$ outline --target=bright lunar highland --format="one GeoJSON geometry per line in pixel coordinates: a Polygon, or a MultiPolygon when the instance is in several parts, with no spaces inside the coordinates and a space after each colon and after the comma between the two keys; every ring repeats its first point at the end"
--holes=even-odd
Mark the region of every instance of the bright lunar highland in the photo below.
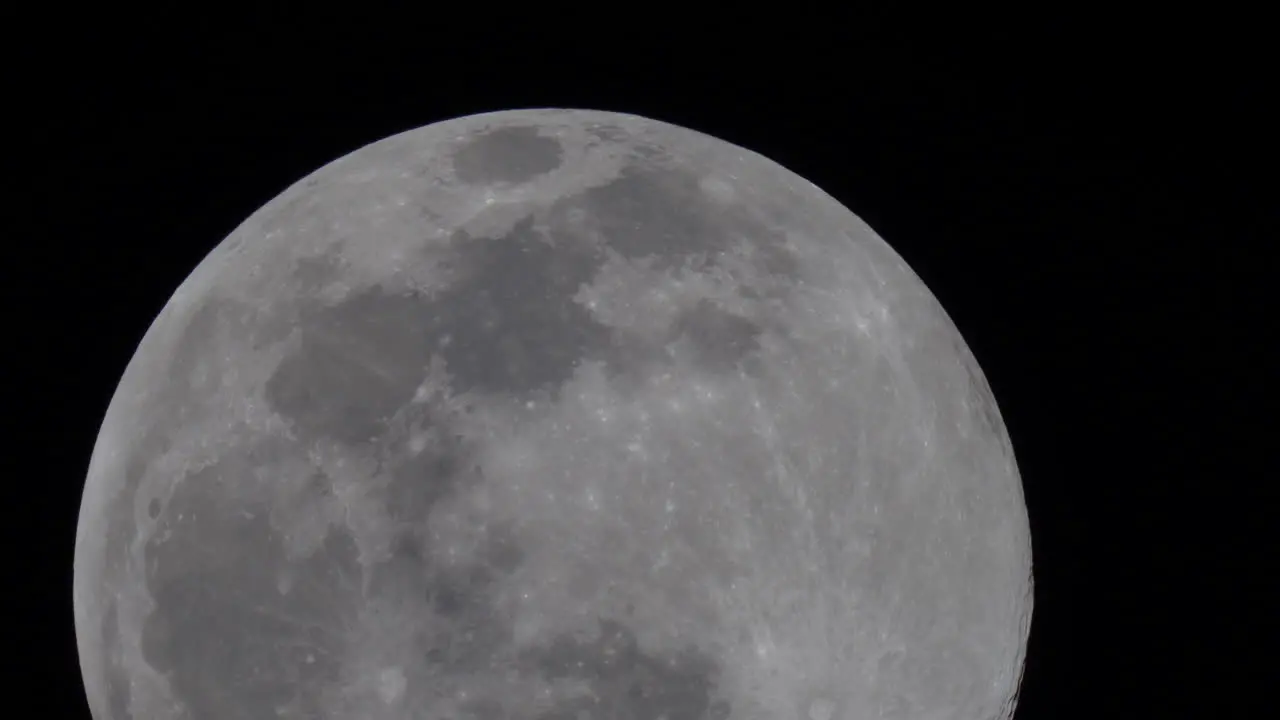
{"type": "Polygon", "coordinates": [[[75,548],[74,615],[87,697],[96,720],[1004,720],[1015,707],[1032,608],[1031,544],[1023,492],[1007,432],[977,362],[937,301],[901,258],[864,223],[818,188],[763,156],[697,132],[629,114],[550,109],[477,114],[412,130],[363,147],[303,178],[246,220],[184,280],[141,341],[107,410],[88,471],[75,548]]]}

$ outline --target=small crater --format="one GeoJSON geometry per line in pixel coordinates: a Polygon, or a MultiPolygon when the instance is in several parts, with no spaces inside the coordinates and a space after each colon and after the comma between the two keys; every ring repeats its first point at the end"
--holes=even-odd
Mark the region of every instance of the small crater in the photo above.
{"type": "Polygon", "coordinates": [[[493,130],[474,137],[453,155],[455,176],[464,183],[476,185],[495,183],[524,183],[558,168],[562,164],[563,148],[556,139],[543,136],[534,127],[507,127],[493,130]]]}

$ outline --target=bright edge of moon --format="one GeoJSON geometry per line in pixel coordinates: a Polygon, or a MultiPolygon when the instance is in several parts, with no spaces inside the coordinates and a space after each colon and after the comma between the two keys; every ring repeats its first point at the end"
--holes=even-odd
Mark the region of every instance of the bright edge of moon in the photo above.
{"type": "Polygon", "coordinates": [[[1008,719],[1015,706],[1032,610],[1031,533],[1009,436],[976,360],[930,291],[881,238],[837,201],[770,159],[698,132],[634,115],[551,108],[489,113],[442,122],[377,141],[315,171],[254,213],[199,264],[153,322],[124,373],[103,422],[84,489],[75,549],[74,611],[86,695],[96,720],[235,720],[240,718],[765,720],[1008,719]]]}

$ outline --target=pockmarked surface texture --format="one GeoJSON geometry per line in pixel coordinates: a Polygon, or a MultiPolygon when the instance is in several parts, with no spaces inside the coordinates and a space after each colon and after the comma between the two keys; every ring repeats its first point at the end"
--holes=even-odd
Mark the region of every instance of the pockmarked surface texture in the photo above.
{"type": "Polygon", "coordinates": [[[499,720],[746,720],[1003,720],[1013,712],[1032,607],[1030,533],[1015,459],[992,395],[959,333],[922,283],[874,232],[821,190],[760,155],[693,131],[626,114],[531,109],[459,118],[390,137],[333,162],[286,190],[234,230],[186,279],[144,337],[108,409],[88,472],[76,544],[74,606],[84,680],[97,720],[499,720]]]}

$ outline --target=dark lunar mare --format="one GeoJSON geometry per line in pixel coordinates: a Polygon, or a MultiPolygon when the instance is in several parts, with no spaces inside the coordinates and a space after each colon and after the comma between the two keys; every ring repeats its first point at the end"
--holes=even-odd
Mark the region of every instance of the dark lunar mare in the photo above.
{"type": "Polygon", "coordinates": [[[492,183],[521,183],[530,181],[559,167],[562,161],[563,149],[557,140],[540,134],[538,128],[531,126],[513,126],[494,129],[474,136],[453,153],[452,160],[455,176],[464,183],[482,185],[492,183]]]}
{"type": "Polygon", "coordinates": [[[227,488],[235,486],[250,469],[241,457],[231,456],[180,481],[146,548],[146,583],[158,609],[147,618],[141,637],[145,661],[167,678],[193,720],[247,720],[272,716],[279,708],[296,717],[316,716],[321,710],[318,689],[330,686],[339,678],[342,627],[349,618],[349,604],[358,595],[360,578],[355,546],[349,534],[332,530],[319,550],[300,561],[288,558],[278,533],[273,529],[267,508],[256,508],[228,496],[227,488]],[[293,589],[283,594],[276,583],[286,567],[293,577],[293,589]]]}
{"type": "Polygon", "coordinates": [[[307,308],[300,317],[299,343],[268,382],[264,393],[269,404],[303,433],[357,446],[377,438],[392,415],[411,400],[434,356],[443,360],[453,394],[476,393],[523,398],[542,390],[554,390],[571,377],[578,361],[592,350],[609,344],[609,331],[572,299],[582,284],[590,280],[599,262],[593,252],[551,247],[536,234],[527,219],[501,238],[472,237],[460,232],[453,238],[451,259],[462,279],[435,294],[390,292],[380,287],[366,288],[333,305],[307,308]]]}
{"type": "MultiPolygon", "coordinates": [[[[602,617],[594,639],[566,633],[519,657],[511,656],[512,622],[499,611],[494,589],[525,560],[512,528],[489,528],[479,558],[445,567],[431,561],[430,528],[424,524],[433,507],[462,487],[482,480],[474,438],[467,438],[439,397],[417,404],[411,402],[433,360],[443,364],[450,396],[552,399],[584,359],[602,359],[616,374],[670,361],[665,346],[680,343],[700,370],[730,373],[756,350],[761,324],[706,300],[682,309],[657,347],[633,348],[619,330],[601,325],[574,297],[604,264],[607,249],[671,273],[683,267],[706,269],[739,238],[753,243],[781,274],[796,272],[774,231],[740,212],[709,205],[689,173],[655,166],[630,168],[613,181],[559,201],[546,213],[528,216],[498,238],[455,233],[446,257],[456,281],[430,294],[366,286],[334,304],[305,304],[298,315],[294,344],[263,388],[266,403],[290,423],[299,442],[326,441],[377,457],[384,482],[374,489],[398,530],[389,559],[372,569],[366,593],[438,617],[437,631],[412,638],[426,675],[487,673],[504,664],[547,681],[575,679],[591,689],[590,699],[576,699],[530,720],[572,718],[584,711],[595,717],[681,720],[724,719],[730,710],[715,690],[720,668],[715,653],[692,647],[643,649],[623,619],[602,617]],[[425,445],[415,454],[406,450],[412,431],[425,433],[425,445]]],[[[194,720],[248,718],[280,708],[301,714],[321,712],[318,689],[341,681],[340,639],[333,634],[353,617],[360,579],[354,541],[341,525],[331,529],[322,548],[304,560],[289,560],[269,512],[238,502],[227,495],[253,468],[249,458],[232,456],[179,482],[146,549],[148,585],[159,608],[146,622],[143,647],[148,662],[167,675],[194,720]],[[290,593],[277,590],[279,572],[289,566],[295,579],[290,593]]],[[[558,166],[559,145],[534,133],[511,129],[489,132],[454,154],[455,170],[463,180],[518,182],[558,166]]],[[[501,698],[482,698],[467,710],[477,717],[527,717],[527,709],[503,707],[501,698]]],[[[186,345],[178,362],[203,346],[186,345]]],[[[315,272],[305,261],[297,272],[315,272]]]]}
{"type": "Polygon", "coordinates": [[[564,221],[565,206],[550,211],[551,228],[545,237],[528,216],[501,237],[474,237],[460,231],[452,238],[448,260],[461,279],[436,293],[392,293],[380,287],[366,288],[333,305],[307,308],[301,313],[296,347],[266,384],[265,395],[269,404],[303,433],[357,445],[377,438],[389,418],[411,399],[433,355],[442,359],[454,392],[525,398],[540,392],[554,396],[584,358],[602,359],[617,373],[634,369],[635,357],[651,356],[659,362],[664,344],[680,340],[690,345],[696,362],[711,373],[731,370],[756,349],[761,328],[756,321],[730,312],[707,300],[683,309],[659,347],[630,348],[616,330],[600,324],[574,297],[602,266],[605,246],[631,259],[648,258],[671,272],[687,261],[706,267],[740,235],[763,247],[777,246],[768,229],[741,218],[726,224],[717,210],[683,196],[694,178],[682,173],[654,170],[629,174],[560,202],[584,211],[597,238],[564,221]]]}
{"type": "MultiPolygon", "coordinates": [[[[820,261],[799,261],[856,231],[844,211],[786,175],[747,156],[638,124],[590,122],[579,130],[595,137],[580,177],[566,178],[580,158],[536,114],[455,127],[422,143],[404,138],[309,179],[231,237],[224,248],[289,236],[328,246],[327,254],[298,259],[293,278],[274,297],[239,303],[208,289],[231,293],[242,278],[201,276],[141,348],[122,384],[101,443],[78,550],[77,607],[81,645],[95,711],[133,720],[130,703],[150,699],[143,669],[125,666],[137,597],[127,586],[136,560],[155,609],[141,627],[141,655],[173,688],[173,717],[188,720],[347,716],[383,703],[380,669],[395,667],[405,673],[404,695],[386,713],[418,718],[459,685],[480,688],[449,720],[576,720],[581,718],[722,720],[748,709],[730,705],[720,684],[726,662],[716,649],[667,640],[645,645],[631,609],[615,618],[585,611],[573,631],[540,636],[518,652],[509,602],[530,573],[532,550],[520,524],[500,525],[455,499],[484,480],[485,437],[470,435],[469,404],[537,399],[528,416],[546,412],[583,360],[603,361],[613,388],[669,370],[680,376],[750,375],[760,346],[788,333],[796,288],[838,282],[820,261]],[[376,194],[429,186],[467,200],[480,213],[442,245],[434,238],[415,261],[449,264],[439,275],[414,267],[410,281],[446,276],[449,282],[414,292],[367,285],[332,303],[317,295],[343,286],[345,261],[379,251],[379,238],[359,236],[360,223],[401,232],[416,210],[438,227],[446,220],[436,201],[398,211],[376,194]],[[573,298],[617,257],[676,278],[700,270],[739,298],[685,301],[664,329],[606,327],[573,298]],[[195,451],[201,429],[217,428],[248,399],[229,396],[223,372],[252,378],[264,359],[234,355],[245,345],[285,352],[260,398],[290,427],[286,437],[246,437],[247,424],[195,451]],[[316,449],[355,461],[340,482],[357,483],[389,521],[357,537],[359,512],[345,526],[333,492],[339,481],[313,466],[309,483],[291,475],[274,487],[267,468],[296,473],[316,449]],[[625,154],[620,175],[534,208],[542,199],[625,154]],[[549,706],[512,700],[531,681],[584,692],[549,706]],[[333,521],[319,546],[299,558],[286,551],[290,532],[311,531],[324,519],[333,521]],[[436,543],[459,526],[479,551],[452,562],[436,543]],[[357,550],[391,537],[389,555],[370,567],[360,566],[357,550]],[[414,400],[428,366],[443,369],[443,384],[427,399],[414,400]],[[156,478],[155,472],[189,462],[193,469],[184,478],[156,478]],[[135,534],[154,525],[140,557],[133,557],[135,534]],[[422,171],[400,186],[395,170],[422,171]],[[340,207],[369,198],[380,207],[340,207]],[[791,246],[782,227],[805,238],[791,246]],[[339,207],[318,207],[326,191],[339,207]],[[477,228],[510,227],[488,235],[477,228]]],[[[983,376],[970,365],[970,406],[977,428],[1008,439],[983,376]]],[[[874,265],[892,254],[854,238],[874,265]]],[[[248,270],[242,261],[225,265],[230,274],[248,270]]],[[[281,267],[258,265],[268,278],[281,267]]]]}
{"type": "Polygon", "coordinates": [[[577,215],[583,217],[582,223],[613,250],[628,259],[651,258],[658,269],[672,270],[691,260],[696,265],[714,264],[716,255],[725,251],[742,238],[751,241],[770,259],[770,272],[794,273],[799,269],[783,249],[785,236],[777,229],[757,219],[742,205],[717,205],[700,189],[698,177],[687,170],[657,164],[625,166],[619,176],[611,181],[557,201],[551,208],[553,216],[577,215]]]}
{"type": "Polygon", "coordinates": [[[708,300],[701,300],[692,307],[682,312],[674,322],[670,338],[687,343],[692,350],[694,363],[699,367],[711,373],[724,373],[734,371],[758,346],[759,337],[763,331],[761,325],[748,318],[727,311],[708,300]]]}
{"type": "Polygon", "coordinates": [[[584,683],[591,690],[582,696],[554,707],[532,720],[576,720],[582,716],[615,720],[646,720],[665,717],[669,720],[726,720],[732,708],[725,699],[717,696],[717,685],[722,667],[715,655],[692,645],[662,652],[648,652],[638,645],[634,630],[618,620],[601,618],[596,636],[588,639],[567,634],[555,637],[546,644],[525,653],[522,661],[535,668],[542,677],[549,680],[571,679],[584,683]]]}
{"type": "MultiPolygon", "coordinates": [[[[109,518],[133,518],[133,504],[153,461],[171,450],[173,429],[199,416],[204,411],[200,399],[206,389],[195,371],[202,358],[217,351],[216,340],[219,328],[233,322],[241,310],[235,303],[212,296],[196,306],[174,345],[175,350],[162,371],[151,382],[152,393],[139,414],[145,420],[138,429],[138,436],[128,448],[122,468],[122,488],[104,512],[109,518]]],[[[130,679],[124,664],[118,603],[113,600],[107,603],[101,626],[100,662],[106,670],[106,691],[111,718],[132,720],[130,679]]],[[[118,520],[107,524],[103,555],[107,577],[122,577],[137,527],[130,522],[118,520]]],[[[148,500],[148,514],[155,520],[162,510],[158,497],[148,500]]]]}

